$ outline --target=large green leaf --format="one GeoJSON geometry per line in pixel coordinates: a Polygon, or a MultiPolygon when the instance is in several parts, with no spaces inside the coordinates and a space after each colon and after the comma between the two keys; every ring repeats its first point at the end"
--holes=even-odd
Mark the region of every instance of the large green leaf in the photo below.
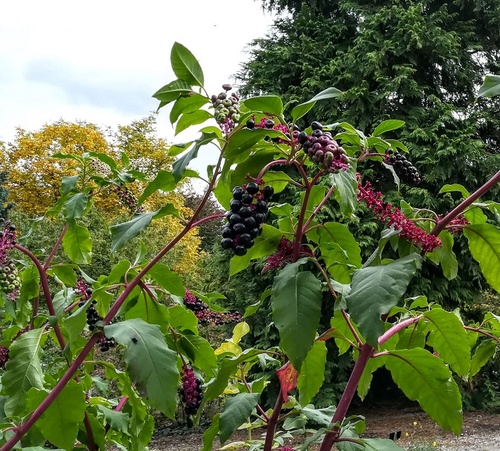
{"type": "Polygon", "coordinates": [[[329,87],[316,95],[309,100],[294,107],[291,112],[291,116],[294,122],[301,118],[311,110],[315,105],[317,101],[335,98],[343,94],[339,89],[333,87],[329,87]]]}
{"type": "Polygon", "coordinates": [[[334,196],[340,206],[342,214],[346,217],[350,217],[357,207],[357,189],[356,168],[354,163],[352,160],[348,170],[330,174],[330,181],[335,187],[334,196]]]}
{"type": "Polygon", "coordinates": [[[214,371],[217,366],[217,359],[213,349],[209,342],[204,338],[198,335],[187,333],[178,333],[177,335],[179,339],[179,344],[181,348],[186,354],[190,361],[192,361],[194,365],[206,374],[212,377],[215,373],[214,371]]]}
{"type": "Polygon", "coordinates": [[[458,272],[458,262],[455,253],[453,252],[453,248],[454,240],[452,234],[444,229],[439,235],[440,240],[441,238],[442,246],[436,248],[436,250],[427,256],[432,259],[432,256],[435,255],[441,266],[444,275],[448,280],[452,280],[457,276],[458,272]]]}
{"type": "Polygon", "coordinates": [[[127,309],[124,315],[124,319],[139,318],[150,324],[155,324],[159,325],[162,332],[165,333],[168,331],[170,315],[169,317],[169,311],[165,304],[157,302],[156,300],[152,300],[149,296],[144,293],[142,293],[131,302],[132,306],[126,305],[127,309]]]}
{"type": "Polygon", "coordinates": [[[218,412],[212,419],[210,427],[203,433],[203,447],[200,451],[212,451],[213,447],[213,442],[219,431],[220,425],[220,415],[218,412]]]}
{"type": "Polygon", "coordinates": [[[297,385],[300,396],[300,402],[302,406],[306,406],[318,392],[324,381],[327,349],[324,341],[320,340],[316,341],[303,362],[301,367],[297,385]]]}
{"type": "Polygon", "coordinates": [[[174,328],[182,330],[189,330],[197,334],[198,321],[195,315],[191,310],[187,309],[180,305],[176,305],[169,308],[170,320],[170,325],[174,328]]]}
{"type": "Polygon", "coordinates": [[[171,418],[175,416],[177,393],[177,386],[179,378],[177,367],[177,354],[169,349],[161,332],[159,326],[146,323],[140,319],[131,319],[104,327],[106,336],[114,338],[118,343],[126,347],[124,354],[124,359],[127,365],[127,371],[130,375],[132,380],[140,388],[146,390],[150,404],[171,418]]]}
{"type": "Polygon", "coordinates": [[[176,41],[171,50],[170,59],[172,68],[175,74],[179,79],[184,81],[191,85],[203,87],[204,83],[204,77],[202,69],[197,60],[194,56],[186,47],[176,41]]]}
{"type": "Polygon", "coordinates": [[[321,294],[322,284],[310,271],[300,271],[300,267],[307,261],[302,259],[282,269],[274,280],[271,297],[273,320],[280,334],[280,345],[286,353],[294,368],[301,368],[302,363],[312,346],[319,323],[321,308],[321,294]]]}
{"type": "Polygon", "coordinates": [[[466,332],[460,319],[452,312],[448,312],[441,308],[436,308],[424,313],[425,318],[429,321],[425,333],[430,332],[427,339],[427,343],[435,350],[444,361],[450,365],[455,372],[461,376],[465,376],[469,373],[470,363],[470,348],[467,339],[466,332]]]}
{"type": "Polygon", "coordinates": [[[170,121],[172,124],[176,122],[181,114],[192,113],[198,110],[202,106],[208,103],[210,100],[206,97],[196,93],[190,93],[189,95],[185,95],[178,98],[172,108],[170,115],[170,121]]]}
{"type": "MultiPolygon", "coordinates": [[[[42,433],[45,439],[58,446],[64,449],[73,449],[75,441],[77,437],[79,423],[83,421],[86,406],[85,401],[85,394],[82,386],[74,381],[69,381],[45,412],[37,421],[36,426],[42,433]]],[[[49,391],[33,388],[28,392],[27,401],[27,406],[29,410],[33,410],[40,405],[43,400],[48,396],[49,391]]]]}
{"type": "Polygon", "coordinates": [[[269,95],[254,97],[242,101],[243,103],[249,110],[254,111],[260,111],[264,113],[273,115],[278,117],[282,115],[283,111],[283,104],[281,98],[277,96],[269,95]]]}
{"type": "Polygon", "coordinates": [[[62,243],[64,251],[71,261],[78,264],[89,264],[91,259],[92,245],[92,241],[88,229],[80,225],[76,224],[74,226],[68,228],[63,238],[62,243]]]}
{"type": "Polygon", "coordinates": [[[494,75],[490,74],[485,77],[482,85],[479,90],[478,97],[492,97],[500,95],[500,75],[494,75]]]}
{"type": "Polygon", "coordinates": [[[490,339],[482,341],[475,349],[471,361],[469,377],[474,377],[479,371],[489,360],[496,352],[497,345],[495,341],[490,339]]]}
{"type": "Polygon", "coordinates": [[[60,190],[62,195],[64,196],[72,191],[76,185],[80,176],[81,175],[76,175],[74,176],[63,176],[60,190]]]}
{"type": "Polygon", "coordinates": [[[25,406],[26,400],[26,393],[31,388],[43,389],[44,376],[41,365],[40,358],[43,352],[42,348],[45,338],[43,329],[37,329],[24,333],[13,342],[9,349],[9,359],[6,365],[5,371],[2,376],[2,393],[8,396],[4,407],[6,415],[11,416],[20,414],[25,406]]]}
{"type": "Polygon", "coordinates": [[[225,404],[224,410],[220,415],[219,423],[220,425],[220,440],[222,444],[236,431],[241,424],[246,421],[257,404],[259,398],[259,394],[247,393],[240,393],[233,397],[228,398],[225,404]]]}
{"type": "Polygon", "coordinates": [[[175,188],[176,182],[173,175],[170,171],[160,170],[157,174],[154,180],[149,183],[145,188],[138,200],[139,204],[141,204],[156,191],[161,190],[166,192],[170,191],[175,188]]]}
{"type": "Polygon", "coordinates": [[[352,234],[344,224],[330,222],[323,225],[317,232],[319,236],[319,245],[322,258],[331,276],[337,281],[341,283],[350,283],[351,280],[350,275],[355,268],[359,268],[362,264],[360,247],[352,234]]]}
{"type": "Polygon", "coordinates": [[[231,163],[241,163],[247,159],[255,145],[268,136],[272,138],[279,137],[286,139],[286,136],[281,131],[275,130],[257,128],[251,129],[243,128],[236,131],[232,135],[230,140],[225,148],[224,155],[227,160],[231,163]]]}
{"type": "Polygon", "coordinates": [[[170,270],[166,265],[161,263],[157,263],[148,271],[147,276],[153,278],[159,286],[166,290],[170,293],[177,296],[184,296],[185,290],[181,277],[176,273],[170,270]]]}
{"type": "Polygon", "coordinates": [[[386,120],[380,123],[375,129],[372,134],[372,136],[378,136],[389,131],[395,130],[401,128],[405,123],[405,122],[401,120],[389,119],[391,120],[386,120]]]}
{"type": "Polygon", "coordinates": [[[195,141],[193,147],[189,151],[185,153],[174,162],[172,167],[173,169],[172,174],[176,182],[182,179],[187,167],[192,160],[197,157],[200,148],[212,142],[218,136],[214,133],[202,133],[202,135],[199,139],[195,141]]]}
{"type": "Polygon", "coordinates": [[[398,304],[405,292],[412,278],[416,272],[421,262],[421,258],[417,253],[409,255],[385,265],[381,265],[363,268],[354,272],[351,292],[346,297],[346,301],[350,314],[369,344],[377,347],[378,339],[385,331],[384,323],[379,317],[390,312],[391,308],[398,304]]]}
{"type": "Polygon", "coordinates": [[[443,361],[426,350],[421,348],[412,348],[414,349],[388,351],[386,366],[389,370],[394,381],[409,399],[418,401],[420,405],[430,418],[443,428],[459,435],[463,417],[460,391],[452,376],[451,372],[443,361]]]}
{"type": "MultiPolygon", "coordinates": [[[[336,310],[333,317],[330,322],[331,327],[334,329],[334,334],[335,342],[339,350],[339,354],[342,355],[350,349],[352,343],[356,344],[356,340],[343,315],[342,311],[336,310]]],[[[356,325],[354,323],[353,326],[355,331],[359,336],[359,331],[356,325]]]]}
{"type": "Polygon", "coordinates": [[[190,127],[194,125],[201,124],[214,116],[211,113],[205,110],[197,110],[191,113],[186,113],[182,114],[175,127],[175,135],[176,135],[190,127]]]}
{"type": "Polygon", "coordinates": [[[385,357],[377,357],[375,358],[370,358],[367,363],[364,369],[357,387],[357,393],[361,400],[364,400],[370,388],[373,377],[373,373],[380,367],[384,366],[386,359],[385,357]]]}
{"type": "Polygon", "coordinates": [[[192,92],[191,85],[182,80],[176,80],[169,83],[158,90],[153,96],[155,98],[161,102],[160,106],[158,109],[177,99],[180,95],[185,94],[192,92]]]}
{"type": "Polygon", "coordinates": [[[124,246],[128,242],[138,235],[142,231],[151,223],[153,217],[153,213],[143,213],[141,214],[137,214],[129,221],[119,224],[111,226],[110,230],[111,230],[112,245],[111,250],[115,252],[124,246]]]}
{"type": "Polygon", "coordinates": [[[230,276],[232,276],[247,268],[251,260],[261,258],[273,254],[276,250],[282,236],[281,231],[267,224],[262,224],[262,234],[255,239],[255,243],[244,256],[235,256],[230,259],[230,276]]]}
{"type": "Polygon", "coordinates": [[[77,193],[69,198],[63,205],[63,213],[66,220],[69,224],[73,227],[75,223],[75,219],[81,218],[83,215],[88,202],[88,197],[83,193],[77,193]]]}
{"type": "Polygon", "coordinates": [[[71,286],[75,286],[77,282],[77,274],[74,269],[77,269],[77,266],[72,264],[58,264],[50,267],[50,268],[47,272],[51,275],[55,275],[60,281],[66,285],[71,286]]]}
{"type": "Polygon", "coordinates": [[[474,259],[479,262],[480,267],[485,278],[492,288],[500,293],[500,231],[494,226],[490,224],[478,224],[471,225],[463,229],[469,243],[469,249],[474,259]]]}

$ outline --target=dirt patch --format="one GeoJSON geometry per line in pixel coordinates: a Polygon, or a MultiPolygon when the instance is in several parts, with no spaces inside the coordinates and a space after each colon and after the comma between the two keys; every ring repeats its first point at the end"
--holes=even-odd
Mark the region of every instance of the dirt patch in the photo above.
{"type": "MultiPolygon", "coordinates": [[[[461,434],[458,438],[453,434],[440,428],[423,413],[418,407],[390,408],[372,408],[357,408],[355,414],[363,415],[366,419],[367,428],[363,436],[369,438],[389,438],[390,434],[401,435],[397,443],[405,449],[432,449],[444,451],[496,451],[500,450],[500,414],[494,414],[482,412],[464,412],[464,420],[461,434]]],[[[202,449],[202,429],[175,428],[166,424],[158,426],[153,440],[150,445],[150,451],[194,451],[202,449]]],[[[228,442],[245,441],[249,435],[246,431],[237,431],[228,442]]],[[[286,444],[300,448],[303,439],[298,438],[294,440],[285,440],[286,444]]],[[[254,430],[251,437],[257,440],[262,439],[263,430],[254,430]]],[[[249,449],[245,447],[234,447],[231,451],[241,451],[249,449]]],[[[320,448],[316,445],[311,445],[308,451],[315,451],[320,448]]],[[[218,450],[220,446],[214,446],[214,450],[218,450]]]]}

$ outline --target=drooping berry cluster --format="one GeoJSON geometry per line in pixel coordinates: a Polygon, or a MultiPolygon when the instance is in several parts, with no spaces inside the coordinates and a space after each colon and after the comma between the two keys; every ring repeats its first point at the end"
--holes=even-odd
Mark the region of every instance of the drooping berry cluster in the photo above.
{"type": "Polygon", "coordinates": [[[8,251],[13,248],[16,243],[16,230],[14,226],[3,220],[3,228],[0,232],[0,291],[4,292],[10,300],[14,300],[17,296],[21,282],[16,264],[12,260],[9,255],[8,251]]]}
{"type": "Polygon", "coordinates": [[[77,282],[77,285],[76,285],[74,290],[76,294],[80,299],[79,305],[80,307],[84,305],[89,299],[91,299],[93,291],[91,287],[89,286],[85,280],[80,278],[77,282]]]}
{"type": "Polygon", "coordinates": [[[300,132],[300,130],[296,125],[290,135],[289,128],[281,123],[276,123],[271,118],[263,117],[257,124],[254,119],[255,118],[249,119],[246,123],[246,128],[251,129],[257,128],[281,131],[289,140],[285,140],[280,138],[272,138],[272,141],[276,143],[285,144],[291,145],[291,141],[294,141],[297,145],[300,132]]]}
{"type": "Polygon", "coordinates": [[[267,220],[268,206],[268,201],[274,193],[274,189],[270,186],[266,186],[261,189],[258,184],[254,182],[250,182],[242,187],[238,186],[232,189],[233,198],[230,203],[230,211],[226,213],[227,222],[222,230],[222,239],[221,244],[224,249],[233,249],[234,253],[239,256],[245,255],[248,249],[254,245],[254,239],[262,233],[262,224],[267,220]]]}
{"type": "MultiPolygon", "coordinates": [[[[279,269],[283,267],[292,260],[293,256],[294,248],[294,243],[286,238],[282,237],[278,245],[276,252],[270,256],[267,257],[267,264],[263,267],[262,272],[263,273],[273,269],[279,269]]],[[[310,250],[305,246],[301,246],[300,251],[300,255],[311,255],[310,250]]]]}
{"type": "Polygon", "coordinates": [[[453,234],[458,234],[462,232],[464,227],[465,227],[471,223],[462,215],[461,215],[450,221],[450,222],[446,228],[453,234]]]}
{"type": "Polygon", "coordinates": [[[388,203],[383,202],[382,197],[382,193],[374,190],[368,181],[363,185],[358,182],[358,200],[364,200],[368,208],[371,208],[380,221],[384,222],[388,226],[400,231],[400,236],[407,239],[412,244],[419,247],[425,252],[432,252],[437,247],[442,246],[441,238],[429,234],[417,226],[409,219],[397,208],[388,203]]]}
{"type": "Polygon", "coordinates": [[[321,169],[336,172],[348,169],[349,163],[345,150],[334,140],[332,134],[327,131],[323,131],[323,127],[319,122],[315,121],[311,123],[312,133],[309,137],[306,132],[300,132],[298,139],[299,143],[302,144],[304,151],[315,164],[321,169]]]}
{"type": "Polygon", "coordinates": [[[131,213],[139,213],[143,211],[143,207],[138,205],[138,201],[134,194],[128,188],[118,185],[114,185],[114,191],[117,195],[121,204],[127,208],[131,213]]]}
{"type": "Polygon", "coordinates": [[[241,321],[241,315],[236,312],[221,312],[211,311],[208,306],[200,299],[196,297],[188,290],[186,290],[184,300],[185,306],[194,313],[200,323],[205,324],[210,324],[219,325],[232,323],[241,321]]]}
{"type": "Polygon", "coordinates": [[[402,154],[397,151],[389,150],[386,154],[385,159],[385,163],[393,166],[395,174],[400,178],[402,182],[412,186],[418,185],[421,181],[421,177],[416,167],[402,154]]]}
{"type": "Polygon", "coordinates": [[[194,371],[185,364],[182,366],[181,377],[182,386],[180,392],[186,415],[195,415],[200,405],[203,398],[202,383],[200,379],[196,378],[194,371]]]}
{"type": "Polygon", "coordinates": [[[104,336],[103,335],[96,343],[96,345],[100,347],[100,352],[105,352],[109,351],[110,348],[114,348],[116,345],[115,339],[104,336]]]}
{"type": "Polygon", "coordinates": [[[95,305],[98,303],[94,300],[89,308],[88,308],[86,313],[87,323],[88,326],[90,331],[94,331],[96,328],[96,324],[103,319],[98,313],[96,309],[95,310],[95,305]]]}
{"type": "Polygon", "coordinates": [[[5,364],[7,363],[9,356],[9,350],[8,348],[4,346],[0,346],[0,369],[5,369],[5,364]]]}
{"type": "Polygon", "coordinates": [[[225,84],[221,87],[225,90],[217,95],[214,95],[210,98],[215,109],[215,118],[220,127],[226,134],[230,132],[240,120],[240,104],[238,95],[234,93],[230,94],[228,91],[232,90],[232,86],[229,84],[225,84]]]}

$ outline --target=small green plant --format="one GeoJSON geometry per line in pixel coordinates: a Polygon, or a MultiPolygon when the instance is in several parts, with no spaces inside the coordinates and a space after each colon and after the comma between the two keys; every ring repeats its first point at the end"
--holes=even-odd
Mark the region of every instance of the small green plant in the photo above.
{"type": "Polygon", "coordinates": [[[224,396],[224,406],[205,433],[203,451],[212,450],[216,436],[227,450],[230,437],[239,428],[265,427],[265,437],[244,443],[250,450],[288,449],[284,437],[303,437],[298,450],[318,442],[320,451],[358,449],[401,450],[392,440],[360,438],[366,427],[363,417],[346,415],[355,395],[366,397],[374,370],[384,366],[407,397],[418,402],[427,415],[444,428],[459,435],[462,422],[462,401],[455,377],[471,379],[495,353],[500,338],[500,318],[488,312],[477,324],[465,324],[458,311],[450,312],[420,296],[406,298],[406,290],[425,258],[435,263],[449,279],[457,276],[457,258],[453,250],[454,234],[463,233],[491,288],[500,291],[500,230],[492,221],[500,205],[479,199],[500,181],[500,171],[471,195],[460,184],[447,185],[442,192],[458,192],[463,198],[451,212],[442,217],[404,202],[394,206],[364,177],[362,162],[369,160],[391,172],[397,186],[401,181],[418,184],[424,176],[401,154],[407,150],[403,143],[385,136],[405,125],[401,121],[385,120],[368,136],[348,123],[297,125],[318,103],[342,96],[339,90],[330,87],[304,103],[285,107],[279,97],[271,95],[240,99],[227,84],[215,98],[206,93],[202,68],[189,50],[176,42],[171,51],[171,65],[177,78],[154,93],[161,106],[172,105],[170,118],[177,132],[202,123],[199,139],[170,147],[169,154],[176,157],[171,170],[161,169],[151,178],[130,168],[127,154],[112,156],[96,152],[58,155],[75,161],[79,171],[63,178],[59,199],[45,217],[64,217],[65,224],[50,254],[42,261],[21,242],[11,224],[4,222],[0,243],[0,265],[11,268],[20,285],[2,290],[1,385],[1,450],[45,447],[103,449],[108,445],[130,450],[145,450],[154,430],[153,407],[173,419],[179,403],[195,425],[205,405],[224,396]],[[194,228],[211,220],[225,218],[220,244],[227,252],[233,278],[254,260],[266,258],[265,271],[274,271],[272,284],[257,304],[247,306],[243,319],[256,312],[263,303],[271,302],[273,324],[279,332],[279,345],[265,349],[242,345],[249,326],[236,312],[225,312],[218,304],[222,293],[195,293],[185,287],[182,278],[161,261],[194,228]],[[91,279],[79,266],[91,263],[92,240],[82,218],[92,209],[95,193],[110,187],[125,187],[137,179],[147,183],[138,197],[126,195],[133,212],[128,220],[110,228],[113,252],[138,236],[152,222],[168,215],[179,217],[184,226],[152,259],[145,259],[146,248],[140,245],[135,261],[121,260],[107,273],[91,279]],[[187,178],[200,176],[187,167],[199,152],[218,152],[218,162],[208,168],[207,190],[188,218],[171,203],[147,212],[144,202],[157,191],[170,192],[187,178]],[[321,392],[327,359],[326,341],[334,341],[341,354],[350,353],[355,365],[338,404],[320,409],[310,403],[321,392]],[[362,203],[385,228],[371,256],[365,260],[351,231],[362,203]],[[281,387],[272,408],[263,408],[259,399],[270,380],[251,376],[256,365],[275,369],[281,387]],[[215,349],[201,333],[199,324],[237,321],[231,336],[215,349]],[[60,347],[60,359],[44,368],[40,361],[49,338],[60,347]],[[227,212],[200,217],[200,213],[213,193],[227,212]],[[116,366],[98,355],[118,348],[123,360],[116,366]],[[289,185],[300,193],[292,202],[279,202],[279,195],[289,185]],[[322,303],[334,306],[328,326],[320,326],[322,303]],[[322,221],[322,209],[337,209],[340,221],[322,221]],[[118,398],[102,396],[111,381],[121,393],[118,398]],[[95,160],[110,170],[94,172],[95,160]],[[13,251],[24,256],[14,262],[13,251]],[[48,314],[39,308],[44,301],[48,314]]]}

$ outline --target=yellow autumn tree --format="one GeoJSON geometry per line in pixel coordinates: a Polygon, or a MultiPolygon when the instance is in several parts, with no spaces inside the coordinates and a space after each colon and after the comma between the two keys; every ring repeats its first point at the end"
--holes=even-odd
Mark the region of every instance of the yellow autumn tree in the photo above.
{"type": "MultiPolygon", "coordinates": [[[[115,133],[109,129],[104,131],[95,125],[84,122],[73,123],[62,121],[46,125],[36,132],[29,132],[19,128],[13,143],[8,145],[0,157],[0,167],[9,174],[7,185],[9,192],[8,200],[15,203],[18,210],[30,216],[41,216],[60,198],[60,188],[63,176],[76,175],[81,169],[74,159],[58,158],[56,154],[81,156],[87,152],[99,152],[111,157],[127,171],[142,171],[150,181],[160,169],[169,170],[172,160],[168,155],[168,143],[156,135],[156,120],[153,115],[125,126],[120,126],[115,133]]],[[[103,189],[97,189],[92,199],[100,213],[112,224],[125,219],[131,212],[120,194],[125,192],[137,197],[142,191],[147,182],[136,181],[123,187],[112,185],[103,189]]],[[[170,264],[179,272],[186,272],[193,268],[199,258],[200,239],[196,231],[192,231],[183,241],[175,256],[168,258],[170,264]]],[[[158,239],[167,240],[175,235],[182,227],[182,222],[179,218],[165,217],[154,222],[144,233],[144,241],[155,240],[150,245],[151,250],[162,247],[158,239]]],[[[168,203],[172,204],[181,212],[181,216],[189,217],[193,211],[184,206],[184,198],[179,192],[157,192],[147,200],[144,206],[146,210],[155,210],[168,203]]],[[[105,177],[109,174],[109,168],[95,158],[86,170],[105,177]]]]}

